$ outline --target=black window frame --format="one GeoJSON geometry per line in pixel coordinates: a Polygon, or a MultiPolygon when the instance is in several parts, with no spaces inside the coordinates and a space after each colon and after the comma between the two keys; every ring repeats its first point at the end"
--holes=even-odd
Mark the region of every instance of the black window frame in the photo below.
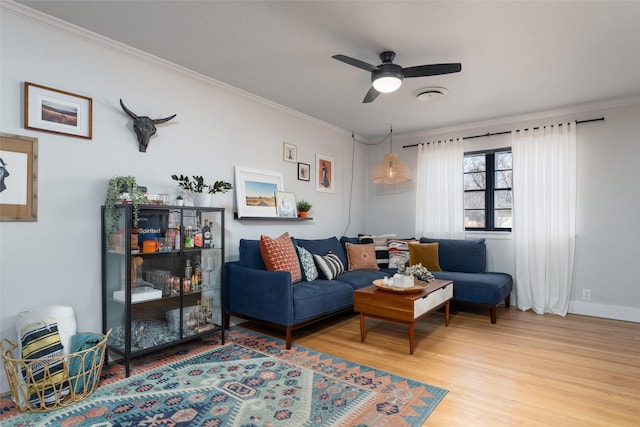
{"type": "MultiPolygon", "coordinates": [[[[495,155],[498,153],[512,153],[512,147],[504,147],[496,149],[473,151],[464,153],[464,157],[483,155],[485,156],[485,190],[464,190],[464,193],[484,191],[485,205],[485,227],[465,227],[465,231],[507,232],[512,232],[512,227],[495,227],[495,192],[500,191],[509,190],[513,193],[513,187],[495,189],[495,155]]],[[[465,218],[467,209],[463,207],[465,214],[465,218]]],[[[511,211],[513,216],[513,206],[511,206],[511,211]]],[[[511,172],[513,173],[513,163],[511,172]]]]}

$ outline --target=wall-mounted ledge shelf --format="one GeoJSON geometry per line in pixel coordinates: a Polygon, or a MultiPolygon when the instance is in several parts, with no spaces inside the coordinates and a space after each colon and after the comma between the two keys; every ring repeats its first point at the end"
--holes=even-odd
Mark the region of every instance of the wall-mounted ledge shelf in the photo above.
{"type": "Polygon", "coordinates": [[[244,220],[257,221],[255,220],[272,221],[306,221],[313,220],[313,217],[308,217],[304,218],[298,217],[254,217],[250,216],[238,217],[238,213],[234,213],[234,219],[243,221],[244,220]]]}

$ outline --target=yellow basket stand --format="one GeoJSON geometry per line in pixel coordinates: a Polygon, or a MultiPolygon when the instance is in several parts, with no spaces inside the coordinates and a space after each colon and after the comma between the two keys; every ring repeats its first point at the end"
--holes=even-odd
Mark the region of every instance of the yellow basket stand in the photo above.
{"type": "Polygon", "coordinates": [[[101,334],[102,340],[95,346],[88,349],[62,356],[39,359],[21,359],[14,357],[18,349],[18,345],[4,338],[0,343],[3,362],[13,401],[21,411],[42,412],[64,407],[78,402],[91,395],[98,386],[105,357],[106,343],[111,330],[105,334],[101,334]],[[63,361],[63,375],[56,374],[54,380],[49,370],[49,363],[63,361]],[[72,359],[78,368],[77,372],[70,376],[69,369],[69,363],[72,359]],[[34,375],[35,370],[43,370],[43,379],[36,382],[34,375]],[[38,405],[33,406],[29,403],[35,394],[38,398],[38,405]],[[50,395],[45,402],[45,394],[50,395]]]}

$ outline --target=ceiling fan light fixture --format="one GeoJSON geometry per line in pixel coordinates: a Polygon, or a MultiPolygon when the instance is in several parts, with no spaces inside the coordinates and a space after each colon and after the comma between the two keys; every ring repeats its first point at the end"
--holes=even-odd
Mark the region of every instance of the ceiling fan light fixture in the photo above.
{"type": "Polygon", "coordinates": [[[396,91],[401,85],[404,78],[401,67],[397,66],[398,65],[387,63],[389,64],[381,64],[376,70],[372,71],[372,75],[371,78],[373,87],[380,93],[390,93],[396,91]]]}
{"type": "Polygon", "coordinates": [[[390,93],[396,91],[400,87],[402,83],[402,79],[401,79],[396,76],[381,76],[374,79],[372,83],[374,88],[381,93],[390,93]]]}

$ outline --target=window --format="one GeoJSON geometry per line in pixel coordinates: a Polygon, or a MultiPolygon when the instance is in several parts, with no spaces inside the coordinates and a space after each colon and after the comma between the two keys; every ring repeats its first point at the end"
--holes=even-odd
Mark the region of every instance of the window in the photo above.
{"type": "Polygon", "coordinates": [[[466,230],[503,231],[511,231],[512,223],[512,157],[511,148],[480,152],[466,153],[464,157],[464,218],[466,230]]]}

